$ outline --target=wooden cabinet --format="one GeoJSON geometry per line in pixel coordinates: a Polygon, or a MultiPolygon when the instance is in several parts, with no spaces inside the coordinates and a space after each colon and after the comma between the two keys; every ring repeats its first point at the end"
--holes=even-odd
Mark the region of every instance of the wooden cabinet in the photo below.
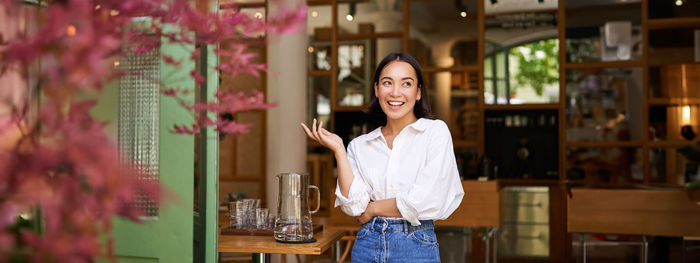
{"type": "Polygon", "coordinates": [[[501,189],[497,181],[489,181],[485,182],[475,181],[462,181],[462,185],[465,191],[465,195],[459,207],[447,220],[441,221],[437,221],[437,226],[459,226],[482,227],[497,227],[501,225],[502,217],[500,213],[501,189]]]}
{"type": "Polygon", "coordinates": [[[686,190],[667,190],[615,189],[574,189],[568,203],[568,231],[578,233],[601,233],[680,237],[687,236],[700,236],[700,230],[697,226],[697,222],[700,222],[700,206],[691,201],[686,190]]]}

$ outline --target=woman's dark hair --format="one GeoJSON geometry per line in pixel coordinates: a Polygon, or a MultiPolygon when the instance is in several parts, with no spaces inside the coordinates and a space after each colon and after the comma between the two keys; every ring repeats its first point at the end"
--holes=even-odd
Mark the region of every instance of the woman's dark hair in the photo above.
{"type": "Polygon", "coordinates": [[[377,119],[378,122],[386,123],[386,115],[382,110],[375,92],[374,85],[378,85],[381,72],[387,65],[395,61],[402,61],[411,65],[415,72],[417,77],[417,83],[421,93],[421,98],[416,103],[413,110],[414,113],[417,118],[427,118],[431,119],[435,118],[430,109],[428,93],[427,94],[421,67],[415,58],[406,53],[391,53],[384,58],[378,65],[375,71],[372,84],[371,93],[371,97],[369,105],[365,111],[368,114],[377,119]]]}

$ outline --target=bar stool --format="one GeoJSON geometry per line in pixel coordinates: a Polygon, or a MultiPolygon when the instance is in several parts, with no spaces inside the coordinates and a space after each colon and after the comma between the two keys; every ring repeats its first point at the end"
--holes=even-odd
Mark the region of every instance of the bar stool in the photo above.
{"type": "Polygon", "coordinates": [[[582,253],[582,259],[583,263],[587,263],[587,246],[608,245],[613,245],[617,246],[622,245],[627,245],[640,246],[641,258],[642,263],[648,263],[648,245],[647,236],[642,235],[642,240],[638,242],[632,241],[599,241],[587,242],[585,236],[587,234],[581,233],[580,238],[582,253]]]}

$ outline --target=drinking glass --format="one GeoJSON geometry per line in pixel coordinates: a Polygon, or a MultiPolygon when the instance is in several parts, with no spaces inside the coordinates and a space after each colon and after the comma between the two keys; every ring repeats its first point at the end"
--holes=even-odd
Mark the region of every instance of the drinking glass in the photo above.
{"type": "Polygon", "coordinates": [[[267,229],[267,222],[269,213],[269,209],[265,208],[257,208],[256,211],[256,228],[259,229],[267,229]]]}
{"type": "Polygon", "coordinates": [[[247,211],[247,202],[241,200],[235,202],[236,216],[236,228],[237,228],[241,229],[246,227],[246,223],[247,219],[246,215],[247,211]]]}
{"type": "Polygon", "coordinates": [[[230,201],[232,202],[228,202],[227,208],[228,206],[229,222],[229,226],[233,226],[235,227],[237,222],[236,201],[230,201]]]}

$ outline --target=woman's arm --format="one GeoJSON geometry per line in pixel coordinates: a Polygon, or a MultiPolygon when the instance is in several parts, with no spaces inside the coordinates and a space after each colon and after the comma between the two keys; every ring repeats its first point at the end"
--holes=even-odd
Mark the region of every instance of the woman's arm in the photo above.
{"type": "MultiPolygon", "coordinates": [[[[341,193],[345,198],[349,197],[350,187],[354,179],[354,176],[351,169],[347,155],[347,153],[344,148],[342,151],[334,152],[335,157],[337,162],[338,183],[341,193]]],[[[326,130],[324,129],[322,132],[326,130]]]]}
{"type": "Polygon", "coordinates": [[[335,157],[337,162],[338,184],[336,191],[336,197],[335,207],[340,206],[345,213],[351,216],[359,216],[364,212],[370,200],[369,199],[368,187],[361,176],[359,166],[355,157],[351,142],[348,152],[345,148],[342,139],[338,136],[328,131],[322,127],[322,122],[317,126],[314,118],[311,131],[303,122],[301,125],[303,129],[310,138],[318,142],[333,151],[335,157]]]}
{"type": "Polygon", "coordinates": [[[364,224],[376,216],[389,217],[401,218],[402,216],[397,206],[396,202],[396,198],[386,199],[377,201],[373,201],[369,203],[364,213],[356,218],[356,219],[360,224],[364,224]]]}
{"type": "Polygon", "coordinates": [[[303,122],[301,125],[307,136],[333,151],[335,157],[338,165],[338,182],[341,192],[344,197],[348,197],[351,185],[354,178],[348,159],[346,151],[342,139],[337,135],[330,132],[323,128],[323,122],[319,122],[317,127],[317,121],[314,117],[311,131],[303,122]]]}

